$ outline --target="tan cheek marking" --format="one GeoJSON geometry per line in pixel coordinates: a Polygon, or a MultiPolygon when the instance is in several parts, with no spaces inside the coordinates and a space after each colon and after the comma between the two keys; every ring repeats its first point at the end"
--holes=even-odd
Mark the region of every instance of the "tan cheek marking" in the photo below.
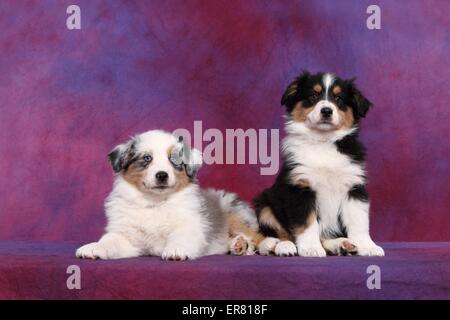
{"type": "Polygon", "coordinates": [[[312,224],[317,221],[317,217],[315,211],[312,211],[309,215],[306,221],[306,224],[302,226],[300,226],[293,228],[293,234],[296,236],[303,234],[306,229],[312,224]]]}
{"type": "Polygon", "coordinates": [[[322,86],[318,84],[316,84],[313,88],[314,91],[318,93],[320,93],[322,90],[322,86]]]}
{"type": "Polygon", "coordinates": [[[349,129],[353,127],[354,125],[354,120],[353,113],[351,107],[347,106],[347,110],[346,111],[342,111],[342,110],[338,108],[338,112],[340,116],[341,120],[341,122],[339,128],[340,129],[349,129]]]}
{"type": "Polygon", "coordinates": [[[187,187],[190,183],[190,179],[187,175],[185,170],[175,170],[174,168],[175,178],[175,190],[178,191],[179,191],[187,187]]]}
{"type": "Polygon", "coordinates": [[[261,210],[260,216],[259,214],[259,223],[267,226],[271,228],[276,231],[279,239],[282,240],[287,240],[290,238],[288,233],[281,225],[277,220],[273,214],[271,209],[268,207],[266,207],[261,210]]]}
{"type": "Polygon", "coordinates": [[[299,122],[304,122],[307,118],[308,114],[312,112],[314,108],[315,107],[306,108],[302,107],[302,103],[300,102],[298,103],[297,103],[291,113],[292,118],[296,121],[299,122]]]}
{"type": "Polygon", "coordinates": [[[167,154],[170,158],[173,149],[174,147],[175,146],[170,146],[166,151],[167,154]]]}
{"type": "Polygon", "coordinates": [[[333,94],[336,95],[341,93],[342,91],[341,87],[339,86],[335,86],[333,89],[333,94]]]}
{"type": "Polygon", "coordinates": [[[142,169],[137,163],[132,163],[126,171],[122,174],[125,180],[129,182],[130,184],[134,185],[138,188],[142,186],[144,178],[146,173],[146,169],[142,169]]]}
{"type": "Polygon", "coordinates": [[[243,234],[252,239],[255,243],[255,244],[259,244],[265,237],[262,234],[255,230],[251,228],[236,215],[231,213],[228,213],[226,221],[228,230],[229,237],[232,238],[240,234],[243,234]]]}

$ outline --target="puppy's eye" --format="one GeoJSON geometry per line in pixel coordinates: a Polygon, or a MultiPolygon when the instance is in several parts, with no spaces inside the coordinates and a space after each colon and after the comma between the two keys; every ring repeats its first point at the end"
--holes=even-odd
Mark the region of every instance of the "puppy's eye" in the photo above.
{"type": "Polygon", "coordinates": [[[174,168],[178,170],[182,170],[183,166],[183,163],[181,157],[174,154],[172,154],[169,158],[169,160],[174,168]]]}
{"type": "Polygon", "coordinates": [[[343,98],[340,96],[336,96],[335,98],[336,102],[340,103],[343,102],[343,98]]]}
{"type": "Polygon", "coordinates": [[[143,158],[144,161],[147,162],[151,162],[152,158],[150,155],[145,155],[143,158]]]}
{"type": "Polygon", "coordinates": [[[309,97],[309,100],[313,102],[317,100],[318,98],[318,96],[315,92],[313,95],[312,93],[309,97]]]}

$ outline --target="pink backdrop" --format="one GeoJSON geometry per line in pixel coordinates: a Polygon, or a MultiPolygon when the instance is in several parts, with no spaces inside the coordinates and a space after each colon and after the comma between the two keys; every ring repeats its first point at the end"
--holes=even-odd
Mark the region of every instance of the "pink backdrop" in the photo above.
{"type": "MultiPolygon", "coordinates": [[[[78,1],[82,14],[82,30],[66,30],[66,7],[74,1],[0,1],[0,239],[87,241],[97,239],[104,225],[103,200],[112,187],[112,171],[106,158],[109,150],[133,134],[155,128],[170,130],[181,128],[192,129],[194,120],[202,120],[204,129],[248,128],[265,129],[282,128],[283,109],[279,103],[281,95],[289,82],[304,68],[314,71],[332,71],[343,77],[357,77],[357,84],[375,106],[363,123],[363,139],[368,148],[369,189],[372,199],[372,232],[376,240],[450,240],[449,159],[450,114],[449,23],[450,1],[376,1],[382,9],[382,30],[366,29],[366,9],[373,1],[78,1]]],[[[260,176],[259,165],[213,165],[204,167],[200,173],[200,185],[231,190],[248,200],[274,180],[275,176],[260,176]]]]}

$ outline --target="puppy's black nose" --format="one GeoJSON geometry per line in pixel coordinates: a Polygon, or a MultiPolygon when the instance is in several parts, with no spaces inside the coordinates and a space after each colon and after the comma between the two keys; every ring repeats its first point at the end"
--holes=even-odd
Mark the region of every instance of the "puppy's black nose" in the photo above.
{"type": "Polygon", "coordinates": [[[168,177],[168,176],[167,172],[161,171],[160,171],[155,174],[155,176],[156,178],[159,183],[163,183],[167,181],[168,177]]]}
{"type": "Polygon", "coordinates": [[[332,115],[333,111],[330,107],[326,107],[322,108],[320,112],[321,112],[322,117],[327,118],[328,118],[332,115]]]}

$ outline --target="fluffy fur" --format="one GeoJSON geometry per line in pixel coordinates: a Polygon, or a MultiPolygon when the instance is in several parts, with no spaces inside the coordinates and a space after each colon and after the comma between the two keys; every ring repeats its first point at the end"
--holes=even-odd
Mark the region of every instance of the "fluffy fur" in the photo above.
{"type": "Polygon", "coordinates": [[[273,186],[263,191],[254,201],[261,232],[267,237],[258,244],[260,254],[315,256],[354,254],[366,256],[384,256],[383,249],[374,243],[369,234],[369,200],[366,188],[365,165],[364,161],[365,151],[358,137],[360,119],[365,116],[371,104],[356,87],[353,80],[343,80],[328,73],[311,74],[304,72],[288,86],[281,100],[287,111],[285,130],[287,135],[283,142],[282,155],[284,159],[284,164],[273,186]]]}
{"type": "Polygon", "coordinates": [[[196,149],[191,150],[177,137],[164,131],[154,130],[138,135],[127,142],[118,146],[108,155],[116,175],[113,188],[105,203],[105,209],[108,222],[105,233],[100,240],[83,246],[76,251],[76,257],[83,258],[117,259],[149,255],[159,256],[168,260],[177,260],[194,259],[206,255],[223,254],[229,251],[234,254],[253,254],[255,248],[252,239],[258,227],[255,215],[247,204],[238,199],[236,195],[216,190],[202,190],[196,183],[195,176],[201,165],[201,154],[196,149]]]}

